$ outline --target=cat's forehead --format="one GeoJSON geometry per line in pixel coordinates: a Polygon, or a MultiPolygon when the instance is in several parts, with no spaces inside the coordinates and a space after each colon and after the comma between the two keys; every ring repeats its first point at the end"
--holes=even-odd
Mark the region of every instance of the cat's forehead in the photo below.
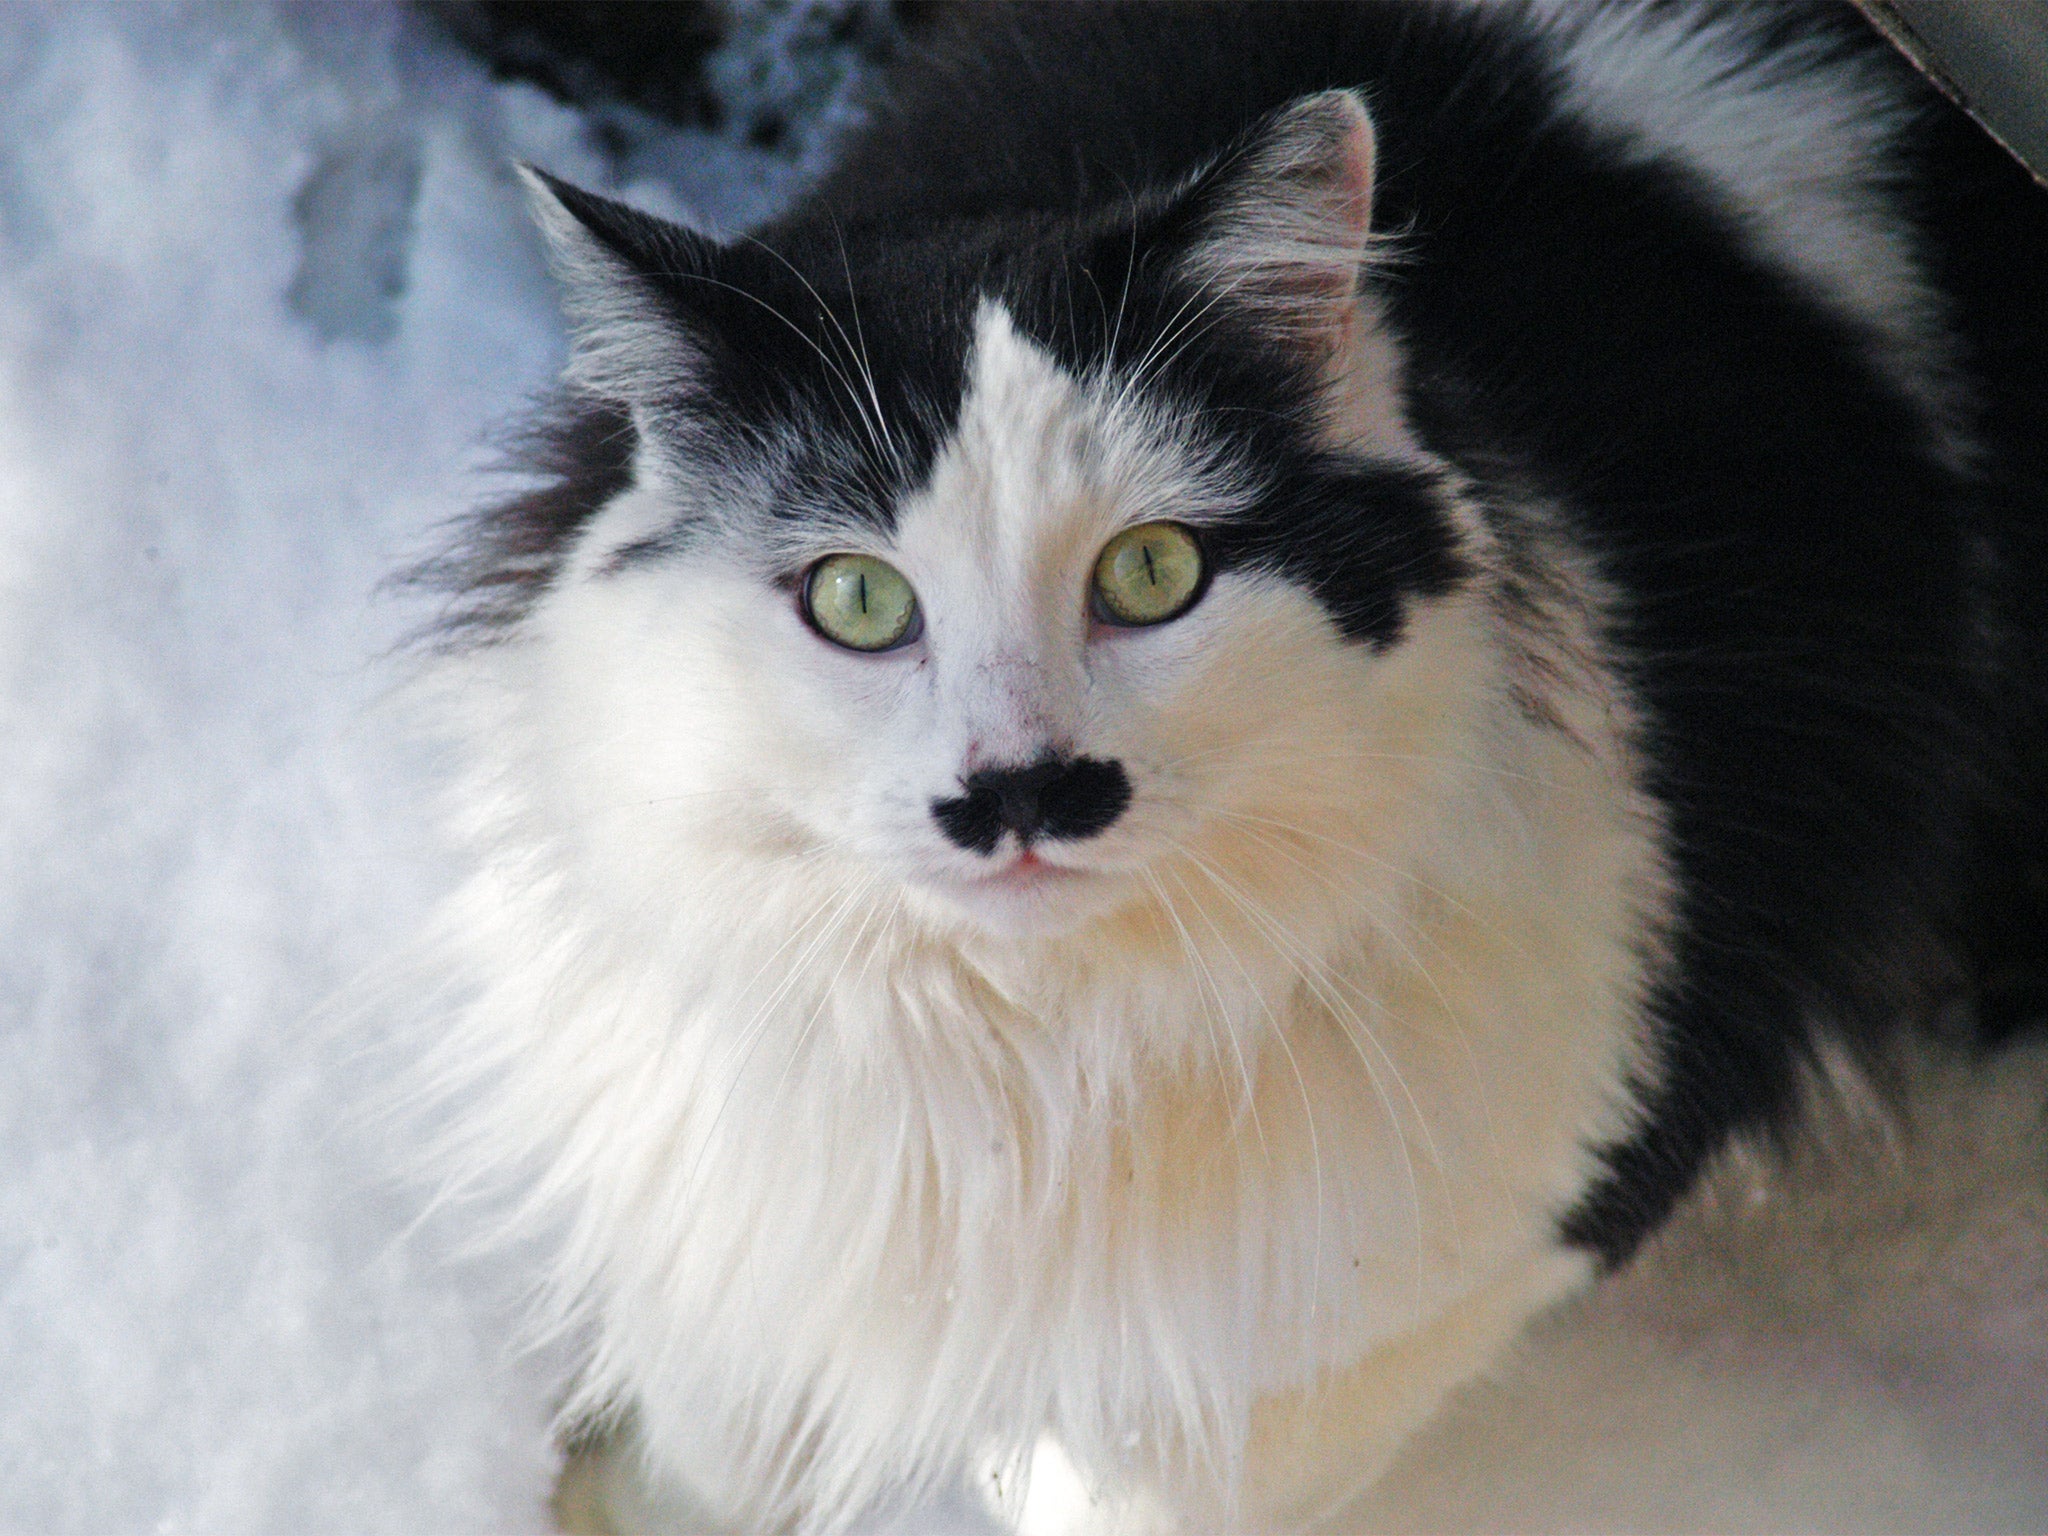
{"type": "Polygon", "coordinates": [[[923,558],[988,573],[987,593],[1073,587],[1072,571],[1124,527],[1159,519],[1200,527],[1212,571],[1256,571],[1305,587],[1345,636],[1383,647],[1397,638],[1410,601],[1448,590],[1464,573],[1439,471],[1399,448],[1325,442],[1317,354],[1281,314],[1241,302],[1236,287],[1147,255],[1145,230],[1069,223],[861,245],[688,247],[597,285],[576,377],[634,402],[634,421],[665,470],[667,517],[616,548],[615,563],[719,546],[774,582],[789,583],[831,552],[862,549],[911,568],[923,558]]]}
{"type": "Polygon", "coordinates": [[[975,307],[953,429],[939,447],[924,481],[897,500],[893,533],[898,546],[913,552],[933,543],[993,569],[1012,569],[1037,559],[1061,560],[1069,545],[1092,547],[1124,525],[1158,519],[1205,523],[1239,510],[1247,499],[1245,477],[1228,453],[1207,442],[1194,422],[1102,373],[1083,372],[1023,331],[1006,303],[986,296],[975,307]]]}
{"type": "Polygon", "coordinates": [[[987,540],[1064,520],[1092,529],[1155,516],[1197,521],[1238,504],[1227,465],[1238,447],[1196,396],[1220,376],[1214,366],[1190,389],[1187,353],[1168,357],[1157,347],[1169,286],[1131,267],[1127,237],[1109,255],[1074,240],[1011,241],[996,252],[957,242],[928,242],[846,254],[825,265],[759,249],[748,263],[748,345],[733,352],[705,397],[709,408],[774,445],[774,493],[762,507],[778,541],[798,544],[839,529],[891,544],[950,521],[949,536],[987,540]]]}
{"type": "Polygon", "coordinates": [[[1268,354],[1211,292],[1145,255],[1143,239],[1126,224],[1072,220],[1040,225],[940,229],[914,240],[817,235],[780,250],[757,244],[728,248],[709,284],[688,283],[694,308],[713,311],[708,330],[722,343],[702,400],[710,411],[760,424],[786,454],[793,512],[851,492],[867,516],[888,527],[902,498],[923,485],[946,450],[1007,443],[1009,454],[1085,446],[1048,428],[1075,429],[1079,397],[1111,380],[1128,422],[1179,417],[1188,436],[1212,442],[1239,435],[1225,418],[1279,422],[1294,415],[1303,391],[1286,358],[1268,354]]]}

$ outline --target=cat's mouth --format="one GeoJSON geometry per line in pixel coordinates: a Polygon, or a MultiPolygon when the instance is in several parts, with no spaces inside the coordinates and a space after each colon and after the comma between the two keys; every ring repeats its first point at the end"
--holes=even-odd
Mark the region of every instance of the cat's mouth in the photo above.
{"type": "Polygon", "coordinates": [[[1094,871],[1054,863],[1044,858],[1035,848],[1027,847],[1021,851],[995,863],[987,871],[952,877],[959,885],[977,890],[1003,892],[1037,892],[1089,877],[1094,871]]]}
{"type": "Polygon", "coordinates": [[[1056,862],[1032,847],[990,861],[985,867],[973,870],[950,869],[926,874],[920,883],[952,910],[993,931],[1022,935],[1063,931],[1099,910],[1116,883],[1103,871],[1056,862]]]}

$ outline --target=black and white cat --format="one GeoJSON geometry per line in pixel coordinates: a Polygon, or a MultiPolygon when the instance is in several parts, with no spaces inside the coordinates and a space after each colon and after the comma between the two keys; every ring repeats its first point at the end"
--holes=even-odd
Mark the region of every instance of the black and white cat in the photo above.
{"type": "Polygon", "coordinates": [[[1503,3],[964,11],[890,76],[835,174],[759,237],[719,243],[542,176],[531,179],[576,336],[533,492],[481,515],[440,571],[455,591],[439,671],[473,767],[458,804],[478,861],[441,934],[472,993],[436,1060],[474,1093],[464,1172],[525,1170],[560,1312],[590,1343],[571,1418],[629,1411],[651,1483],[737,1529],[838,1527],[880,1501],[1055,1444],[1095,1487],[1104,1526],[1286,1529],[1329,1516],[1534,1316],[1625,1260],[1733,1136],[1781,1123],[1817,1049],[1864,1050],[2005,963],[1993,934],[2041,935],[2014,897],[2040,859],[2048,447],[2048,200],[1844,7],[1503,3]]]}

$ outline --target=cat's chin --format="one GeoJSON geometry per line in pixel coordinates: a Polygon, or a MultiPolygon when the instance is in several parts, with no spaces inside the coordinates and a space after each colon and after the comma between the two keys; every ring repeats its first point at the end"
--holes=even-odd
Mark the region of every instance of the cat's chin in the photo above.
{"type": "Polygon", "coordinates": [[[1122,903],[1127,882],[1116,874],[1058,864],[1028,854],[1007,860],[982,872],[930,875],[917,882],[916,891],[935,917],[985,933],[1014,938],[1055,937],[1071,932],[1122,903]]]}

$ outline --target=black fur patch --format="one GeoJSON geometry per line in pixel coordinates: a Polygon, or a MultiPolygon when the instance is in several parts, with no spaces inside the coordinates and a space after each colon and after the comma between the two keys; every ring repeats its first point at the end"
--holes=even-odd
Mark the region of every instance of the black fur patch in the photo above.
{"type": "MultiPolygon", "coordinates": [[[[1193,173],[1262,115],[1316,88],[1363,85],[1379,137],[1374,223],[1395,233],[1398,257],[1375,281],[1410,364],[1408,411],[1426,444],[1485,484],[1501,472],[1554,498],[1624,596],[1620,654],[1652,720],[1644,749],[1672,828],[1680,898],[1674,955],[1651,1005],[1661,1055],[1641,1134],[1607,1151],[1609,1174],[1563,1225],[1566,1238],[1620,1263],[1734,1129],[1774,1122],[1819,1028],[1858,1042],[1921,1015],[1969,974],[1966,908],[2011,855],[1986,849],[1982,824],[2039,827],[2041,712],[1998,696],[2040,697],[2048,488],[2041,470],[2043,197],[1843,8],[1790,4],[1745,12],[1756,49],[1889,68],[1948,145],[1925,169],[1926,244],[2030,318],[2016,346],[1987,307],[1962,316],[1970,345],[2005,369],[1990,416],[1988,484],[1967,484],[1931,460],[1915,410],[1872,369],[1862,337],[1753,255],[1708,190],[1673,163],[1639,163],[1564,112],[1547,44],[1505,10],[1419,5],[1060,7],[964,15],[934,61],[882,84],[875,127],[798,220],[830,215],[904,224],[1152,210],[1147,199],[1193,173]],[[1999,216],[1955,216],[1968,197],[1937,192],[1995,184],[1999,216]],[[1985,548],[2007,569],[2002,600],[1984,589],[1985,548]]],[[[1297,526],[1334,547],[1349,533],[1439,585],[1451,577],[1395,487],[1386,522],[1318,515],[1297,526]]],[[[1195,349],[1186,373],[1212,388],[1218,354],[1195,349]]],[[[1383,632],[1387,621],[1367,597],[1353,632],[1383,632]]],[[[1279,516],[1263,547],[1292,553],[1279,516]]],[[[1228,404],[1260,409],[1256,384],[1228,404]]],[[[1307,576],[1326,595],[1345,580],[1307,576]]]]}
{"type": "MultiPolygon", "coordinates": [[[[1257,493],[1249,510],[1203,529],[1216,568],[1258,567],[1306,586],[1346,636],[1383,647],[1398,638],[1407,601],[1444,592],[1465,572],[1432,479],[1411,469],[1332,454],[1319,447],[1311,363],[1237,307],[1190,282],[1181,265],[1205,214],[1199,186],[1183,198],[1156,195],[1106,214],[941,226],[904,238],[829,219],[722,246],[610,200],[551,181],[564,206],[644,283],[647,296],[694,360],[672,395],[646,401],[657,429],[703,473],[766,474],[774,518],[861,518],[887,529],[901,500],[921,485],[958,419],[978,309],[991,298],[1076,377],[1130,384],[1153,399],[1199,453],[1216,455],[1252,477],[1257,493]]],[[[671,554],[685,542],[679,530],[621,552],[619,563],[671,554]]],[[[487,560],[452,566],[488,572],[487,560]]]]}
{"type": "Polygon", "coordinates": [[[636,436],[630,417],[614,404],[566,393],[507,443],[504,470],[534,483],[517,494],[464,520],[447,552],[404,574],[405,582],[446,594],[450,605],[426,638],[433,645],[456,647],[490,642],[511,631],[556,575],[577,533],[607,502],[630,487],[636,436]]]}

